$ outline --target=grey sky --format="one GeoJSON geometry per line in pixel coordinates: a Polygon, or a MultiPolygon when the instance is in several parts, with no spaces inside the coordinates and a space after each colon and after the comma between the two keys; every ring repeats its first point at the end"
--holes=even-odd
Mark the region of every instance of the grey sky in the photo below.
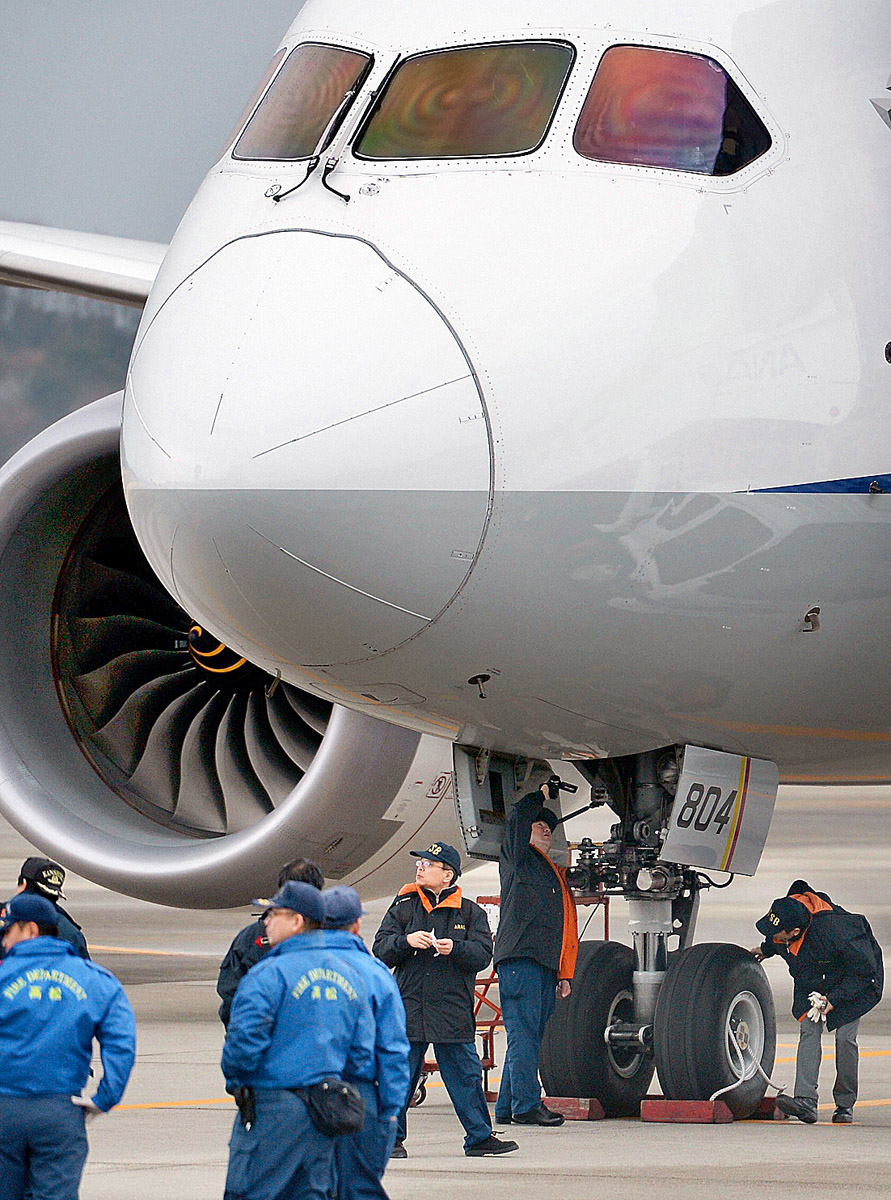
{"type": "Polygon", "coordinates": [[[280,39],[300,8],[303,0],[0,0],[0,218],[162,241],[168,240],[196,189],[261,76],[280,39]]]}

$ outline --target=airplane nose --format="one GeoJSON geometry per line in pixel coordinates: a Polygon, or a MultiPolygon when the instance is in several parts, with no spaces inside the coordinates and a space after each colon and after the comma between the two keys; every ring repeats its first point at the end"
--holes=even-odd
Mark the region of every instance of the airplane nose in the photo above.
{"type": "Polygon", "coordinates": [[[491,503],[493,451],[488,415],[469,356],[441,311],[422,289],[368,242],[352,237],[297,230],[241,238],[221,248],[175,290],[155,314],[135,349],[125,396],[122,453],[126,494],[137,535],[155,570],[188,611],[253,661],[321,665],[366,660],[418,634],[459,592],[481,548],[491,503]]]}

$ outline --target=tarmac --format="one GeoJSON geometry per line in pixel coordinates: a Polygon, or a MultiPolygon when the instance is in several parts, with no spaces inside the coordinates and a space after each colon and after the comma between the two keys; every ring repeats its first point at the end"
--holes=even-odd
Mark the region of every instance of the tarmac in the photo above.
{"type": "MultiPolygon", "coordinates": [[[[639,1200],[650,1192],[660,1200],[723,1200],[869,1198],[891,1196],[891,1003],[887,999],[861,1022],[861,1097],[852,1127],[831,1125],[832,1041],[825,1039],[819,1123],[746,1121],[728,1125],[656,1125],[635,1120],[568,1122],[558,1129],[512,1128],[504,1133],[521,1143],[517,1153],[497,1158],[465,1159],[461,1131],[438,1077],[431,1078],[425,1103],[409,1113],[408,1160],[391,1163],[384,1181],[392,1200],[448,1195],[449,1200],[477,1200],[482,1193],[512,1200],[606,1196],[613,1200],[639,1200]]],[[[249,909],[203,912],[172,909],[120,896],[71,875],[66,885],[67,907],[84,928],[95,959],[112,969],[125,984],[138,1018],[138,1060],[122,1105],[90,1126],[90,1153],[81,1190],[82,1200],[202,1200],[222,1195],[233,1110],[218,1066],[222,1040],[215,989],[217,966],[235,932],[251,918],[249,909]]],[[[753,923],[795,877],[803,877],[852,910],[866,913],[881,944],[891,947],[891,789],[782,789],[759,875],[704,895],[696,941],[758,942],[753,923]]],[[[792,991],[783,963],[766,963],[779,1013],[779,1045],[773,1079],[791,1089],[797,1029],[788,1011],[792,991]]],[[[22,859],[35,851],[5,823],[0,823],[0,893],[12,893],[22,859]]],[[[497,893],[497,867],[488,864],[461,880],[470,898],[497,893]]],[[[362,934],[371,939],[388,898],[369,904],[362,934]]],[[[612,902],[612,936],[627,942],[623,901],[612,902]]],[[[601,914],[594,914],[585,936],[602,936],[601,914]]],[[[587,832],[580,820],[567,830],[572,838],[587,832]]],[[[501,1062],[504,1042],[498,1038],[495,1055],[501,1062]]]]}

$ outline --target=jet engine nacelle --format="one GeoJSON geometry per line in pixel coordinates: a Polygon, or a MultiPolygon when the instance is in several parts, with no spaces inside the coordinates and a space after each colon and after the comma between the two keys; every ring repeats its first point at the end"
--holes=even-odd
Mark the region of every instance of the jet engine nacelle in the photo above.
{"type": "Polygon", "coordinates": [[[118,393],[77,411],[41,433],[0,469],[0,811],[31,842],[78,873],[118,891],[161,903],[193,907],[232,906],[269,891],[282,864],[299,855],[317,860],[331,879],[355,884],[366,894],[383,894],[405,879],[407,848],[437,839],[457,841],[450,745],[323,701],[264,673],[229,650],[191,619],[158,583],[134,539],[121,490],[119,448],[122,398],[118,393]]]}

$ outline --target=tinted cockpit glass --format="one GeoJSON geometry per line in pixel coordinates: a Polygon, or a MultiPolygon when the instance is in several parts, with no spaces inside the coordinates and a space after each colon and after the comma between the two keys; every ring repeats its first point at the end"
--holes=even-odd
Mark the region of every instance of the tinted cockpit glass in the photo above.
{"type": "Polygon", "coordinates": [[[548,42],[517,42],[456,49],[415,56],[400,64],[382,95],[355,148],[359,156],[372,159],[412,159],[516,155],[534,150],[543,141],[575,55],[570,45],[548,42]]]}
{"type": "Polygon", "coordinates": [[[771,143],[768,131],[741,92],[719,64],[707,56],[636,46],[614,46],[604,52],[576,126],[573,143],[579,155],[601,161],[633,164],[721,176],[733,174],[767,151],[771,143]]]}
{"type": "Polygon", "coordinates": [[[238,159],[269,160],[295,160],[312,156],[335,117],[342,117],[367,72],[371,60],[368,55],[328,45],[303,44],[292,51],[236,144],[233,154],[238,159]]]}

